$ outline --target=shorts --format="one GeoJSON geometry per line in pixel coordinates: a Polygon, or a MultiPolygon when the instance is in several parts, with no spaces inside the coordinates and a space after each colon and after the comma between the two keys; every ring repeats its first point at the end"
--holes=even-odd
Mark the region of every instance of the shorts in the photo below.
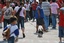
{"type": "Polygon", "coordinates": [[[21,24],[21,28],[24,28],[24,17],[19,17],[18,22],[18,28],[20,28],[20,24],[21,24]]]}
{"type": "Polygon", "coordinates": [[[36,19],[36,24],[39,25],[43,25],[44,23],[44,22],[43,18],[40,18],[36,19]]]}
{"type": "Polygon", "coordinates": [[[59,26],[59,37],[64,37],[64,27],[59,26]]]}

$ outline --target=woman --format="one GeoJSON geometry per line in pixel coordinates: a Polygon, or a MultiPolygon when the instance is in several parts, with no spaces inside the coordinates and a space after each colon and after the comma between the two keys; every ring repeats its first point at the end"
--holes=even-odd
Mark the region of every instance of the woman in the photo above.
{"type": "Polygon", "coordinates": [[[25,38],[24,30],[25,30],[24,24],[24,20],[26,16],[26,10],[24,6],[24,3],[21,3],[21,10],[19,15],[18,26],[20,29],[20,25],[21,23],[22,34],[23,34],[23,38],[25,38]]]}
{"type": "Polygon", "coordinates": [[[43,18],[44,18],[44,14],[43,10],[41,6],[42,2],[42,0],[39,0],[39,5],[36,10],[36,33],[38,33],[38,28],[40,24],[42,26],[44,31],[47,32],[45,29],[43,18]]]}

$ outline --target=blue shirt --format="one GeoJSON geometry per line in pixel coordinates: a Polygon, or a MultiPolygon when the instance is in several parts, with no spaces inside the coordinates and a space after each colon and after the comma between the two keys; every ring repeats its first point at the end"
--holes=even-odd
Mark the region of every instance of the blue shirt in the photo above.
{"type": "Polygon", "coordinates": [[[39,18],[38,13],[38,9],[40,12],[40,18],[44,18],[44,13],[42,7],[41,9],[41,5],[38,5],[36,9],[35,19],[36,17],[36,19],[39,18]]]}

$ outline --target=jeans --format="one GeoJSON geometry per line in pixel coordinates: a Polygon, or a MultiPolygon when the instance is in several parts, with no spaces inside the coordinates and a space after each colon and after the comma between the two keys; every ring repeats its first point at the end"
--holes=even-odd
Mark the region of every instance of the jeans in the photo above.
{"type": "Polygon", "coordinates": [[[59,37],[64,37],[64,27],[60,26],[59,27],[59,37]]]}
{"type": "Polygon", "coordinates": [[[33,16],[33,22],[35,19],[36,10],[32,10],[33,16]]]}
{"type": "Polygon", "coordinates": [[[20,25],[21,23],[21,28],[24,28],[24,17],[19,17],[18,22],[18,27],[20,30],[20,25]]]}
{"type": "Polygon", "coordinates": [[[56,27],[56,20],[57,14],[52,14],[52,24],[55,29],[56,27]]]}
{"type": "Polygon", "coordinates": [[[8,40],[8,43],[14,43],[15,38],[14,37],[10,37],[8,40]]]}
{"type": "Polygon", "coordinates": [[[30,19],[29,11],[26,11],[26,20],[28,20],[28,17],[30,19]]]}
{"type": "Polygon", "coordinates": [[[10,24],[10,23],[9,19],[4,19],[4,28],[8,25],[6,24],[10,24]]]}
{"type": "Polygon", "coordinates": [[[44,15],[44,22],[46,30],[48,30],[49,22],[49,16],[44,15]]]}

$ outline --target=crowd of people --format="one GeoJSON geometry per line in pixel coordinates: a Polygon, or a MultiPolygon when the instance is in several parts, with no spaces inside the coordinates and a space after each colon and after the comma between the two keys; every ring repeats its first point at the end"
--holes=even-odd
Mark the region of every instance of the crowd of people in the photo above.
{"type": "Polygon", "coordinates": [[[42,31],[47,32],[48,32],[49,27],[48,29],[48,27],[51,25],[52,25],[52,29],[56,29],[57,25],[56,27],[57,21],[56,19],[58,18],[59,20],[59,25],[58,23],[59,27],[59,33],[60,43],[62,40],[61,39],[64,35],[64,31],[63,33],[64,29],[64,20],[63,22],[64,18],[63,15],[64,17],[64,1],[62,0],[57,1],[55,0],[48,0],[50,1],[44,0],[39,0],[39,2],[38,2],[35,0],[31,1],[33,0],[30,1],[30,0],[23,1],[25,0],[19,1],[21,0],[3,0],[3,2],[0,0],[0,23],[2,23],[3,21],[4,27],[3,32],[3,37],[7,35],[4,34],[6,31],[7,29],[9,31],[8,29],[10,29],[10,32],[11,33],[7,32],[11,35],[8,35],[10,37],[7,37],[8,41],[8,43],[12,43],[16,42],[14,41],[16,37],[16,41],[17,41],[19,34],[20,25],[21,23],[21,28],[23,36],[24,39],[25,37],[25,32],[24,34],[25,28],[25,27],[24,23],[29,21],[32,20],[32,22],[35,22],[35,18],[36,20],[36,34],[37,34],[39,30],[38,27],[41,25],[43,27],[42,31]]]}

